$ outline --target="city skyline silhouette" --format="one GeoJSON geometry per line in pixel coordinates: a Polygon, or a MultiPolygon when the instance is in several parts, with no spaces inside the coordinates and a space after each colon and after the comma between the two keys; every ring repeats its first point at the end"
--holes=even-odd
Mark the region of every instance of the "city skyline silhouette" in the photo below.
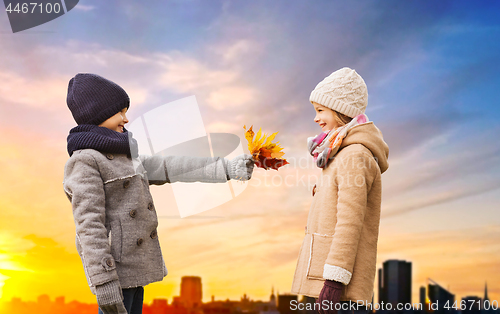
{"type": "MultiPolygon", "coordinates": [[[[314,298],[302,296],[300,300],[298,295],[294,295],[286,292],[280,294],[272,285],[269,300],[253,300],[244,292],[239,301],[232,300],[223,297],[218,301],[213,294],[209,302],[203,302],[203,285],[202,278],[198,276],[182,276],[179,288],[179,295],[171,297],[171,301],[167,298],[155,298],[149,303],[144,303],[143,314],[173,313],[178,314],[201,313],[217,313],[221,311],[225,313],[237,312],[243,308],[250,312],[258,309],[258,313],[265,312],[265,314],[279,314],[294,313],[290,308],[292,300],[304,303],[314,303],[314,298]]],[[[498,308],[498,300],[491,300],[488,296],[487,282],[485,282],[484,296],[467,295],[460,300],[455,300],[455,295],[430,278],[427,281],[427,286],[419,286],[419,300],[412,300],[411,262],[403,260],[385,260],[378,272],[379,279],[376,285],[379,291],[377,301],[373,300],[373,307],[380,306],[386,306],[390,303],[392,308],[396,308],[397,303],[410,304],[418,308],[417,304],[421,304],[425,312],[445,313],[442,307],[447,300],[452,307],[455,301],[466,301],[467,309],[462,313],[477,313],[476,308],[482,307],[488,299],[488,309],[491,305],[491,311],[498,308]],[[432,303],[441,303],[433,312],[430,308],[432,303]],[[471,312],[469,308],[475,309],[471,312]]],[[[97,303],[84,303],[73,300],[66,304],[64,296],[58,296],[52,301],[47,294],[38,295],[37,301],[23,301],[21,297],[15,297],[8,301],[0,301],[0,313],[23,314],[31,313],[36,308],[39,314],[56,312],[61,314],[70,313],[95,313],[97,309],[97,303]]],[[[379,310],[378,314],[386,311],[379,310]]]]}

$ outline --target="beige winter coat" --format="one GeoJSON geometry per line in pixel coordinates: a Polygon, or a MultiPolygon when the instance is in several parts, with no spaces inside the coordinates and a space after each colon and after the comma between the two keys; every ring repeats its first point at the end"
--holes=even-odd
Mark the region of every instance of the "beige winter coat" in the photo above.
{"type": "Polygon", "coordinates": [[[323,170],[314,192],[307,223],[305,236],[300,251],[291,291],[293,293],[317,298],[326,279],[342,282],[345,286],[340,301],[372,302],[373,287],[376,270],[376,260],[381,204],[381,174],[387,170],[389,150],[380,131],[371,121],[354,127],[348,132],[337,154],[323,170]]]}

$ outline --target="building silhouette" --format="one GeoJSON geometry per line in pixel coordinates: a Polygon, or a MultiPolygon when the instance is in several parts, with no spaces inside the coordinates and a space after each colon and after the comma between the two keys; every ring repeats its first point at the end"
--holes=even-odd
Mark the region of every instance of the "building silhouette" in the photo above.
{"type": "Polygon", "coordinates": [[[485,286],[484,297],[481,304],[482,305],[481,308],[482,309],[487,311],[488,308],[488,311],[491,307],[491,301],[489,300],[487,288],[487,282],[485,282],[485,286]]]}
{"type": "Polygon", "coordinates": [[[493,305],[488,296],[487,283],[485,283],[484,297],[481,298],[477,296],[467,296],[462,298],[462,302],[463,302],[466,308],[460,312],[464,314],[478,314],[493,313],[497,312],[497,301],[493,305]]]}
{"type": "Polygon", "coordinates": [[[292,301],[298,301],[298,296],[296,295],[287,294],[279,295],[278,293],[278,311],[282,314],[293,314],[297,312],[293,310],[292,309],[290,305],[292,301]]]}
{"type": "Polygon", "coordinates": [[[17,297],[12,298],[10,302],[4,302],[0,307],[0,313],[3,314],[51,314],[55,313],[60,314],[72,314],[76,313],[81,314],[95,314],[98,310],[97,304],[87,304],[76,301],[72,301],[66,304],[63,296],[56,297],[54,302],[50,300],[49,296],[45,294],[38,296],[38,297],[36,302],[30,301],[22,301],[22,299],[17,297]]]}
{"type": "Polygon", "coordinates": [[[452,308],[455,301],[455,295],[450,292],[446,289],[445,289],[435,282],[432,279],[429,278],[427,279],[434,284],[428,283],[428,297],[430,301],[435,307],[431,309],[436,313],[446,313],[455,312],[456,310],[452,308]],[[445,308],[447,304],[449,308],[445,308]]]}
{"type": "Polygon", "coordinates": [[[480,314],[481,312],[482,299],[480,297],[474,296],[467,296],[462,298],[462,302],[465,302],[466,308],[460,312],[464,314],[480,314]]]}
{"type": "Polygon", "coordinates": [[[419,303],[422,307],[422,310],[425,310],[425,312],[430,312],[434,311],[431,309],[431,302],[427,294],[427,290],[425,286],[421,286],[419,290],[419,303]]]}
{"type": "Polygon", "coordinates": [[[383,263],[383,268],[379,269],[378,275],[379,304],[385,303],[383,304],[391,303],[394,309],[398,303],[411,303],[412,287],[412,269],[411,262],[396,260],[388,260],[383,263]]]}
{"type": "Polygon", "coordinates": [[[484,301],[488,300],[489,301],[488,295],[487,292],[487,282],[485,282],[485,288],[484,297],[484,301]]]}
{"type": "Polygon", "coordinates": [[[275,308],[276,308],[277,303],[276,300],[276,296],[274,294],[274,285],[272,288],[272,292],[270,298],[270,302],[269,300],[270,306],[271,306],[275,308]]]}
{"type": "Polygon", "coordinates": [[[265,304],[262,310],[260,310],[259,314],[280,314],[277,309],[277,302],[276,297],[274,293],[274,287],[273,285],[269,301],[266,306],[265,304]]]}
{"type": "Polygon", "coordinates": [[[202,288],[201,277],[193,276],[185,276],[181,278],[180,296],[178,300],[187,308],[192,308],[201,306],[202,302],[202,288]]]}
{"type": "Polygon", "coordinates": [[[314,314],[318,313],[314,306],[316,302],[316,299],[312,297],[304,296],[303,295],[301,302],[302,303],[304,304],[304,309],[302,312],[302,314],[314,314]],[[309,306],[305,306],[308,304],[309,304],[309,306]]]}
{"type": "Polygon", "coordinates": [[[419,303],[423,305],[421,306],[425,306],[426,302],[427,304],[426,290],[424,286],[421,286],[419,289],[419,303]]]}

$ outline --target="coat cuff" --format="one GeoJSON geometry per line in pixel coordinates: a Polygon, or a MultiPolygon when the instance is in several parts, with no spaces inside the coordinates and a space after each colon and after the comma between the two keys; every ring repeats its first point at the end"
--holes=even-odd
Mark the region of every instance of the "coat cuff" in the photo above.
{"type": "Polygon", "coordinates": [[[89,279],[92,285],[101,285],[105,283],[110,281],[119,279],[116,270],[116,265],[114,260],[111,255],[107,255],[101,259],[100,263],[102,267],[102,271],[98,266],[99,272],[95,273],[91,275],[89,273],[89,279]]]}
{"type": "Polygon", "coordinates": [[[344,285],[348,285],[351,279],[352,275],[352,273],[343,268],[336,266],[328,264],[325,264],[324,267],[323,277],[324,279],[337,281],[343,283],[344,285]]]}

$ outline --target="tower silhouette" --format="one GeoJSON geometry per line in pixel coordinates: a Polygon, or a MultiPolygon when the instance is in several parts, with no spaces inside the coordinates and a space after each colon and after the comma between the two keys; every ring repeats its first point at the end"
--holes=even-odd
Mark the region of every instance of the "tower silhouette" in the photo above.
{"type": "Polygon", "coordinates": [[[483,299],[484,301],[488,300],[489,301],[487,290],[487,282],[485,282],[485,286],[484,299],[483,299]]]}
{"type": "Polygon", "coordinates": [[[383,263],[383,268],[379,269],[379,302],[390,303],[396,308],[397,303],[411,303],[412,290],[411,285],[412,271],[411,262],[396,260],[388,260],[383,263]]]}
{"type": "Polygon", "coordinates": [[[274,286],[272,286],[272,292],[270,298],[270,302],[269,302],[271,307],[274,308],[276,308],[276,297],[274,293],[274,286]]]}
{"type": "Polygon", "coordinates": [[[193,276],[185,276],[181,278],[181,287],[180,296],[179,300],[183,303],[185,307],[189,308],[198,307],[202,305],[202,288],[201,277],[193,276]]]}
{"type": "Polygon", "coordinates": [[[488,296],[487,286],[487,282],[485,282],[485,286],[484,297],[482,301],[482,304],[481,309],[483,309],[483,311],[486,311],[486,309],[490,309],[491,307],[491,303],[488,296]]]}

